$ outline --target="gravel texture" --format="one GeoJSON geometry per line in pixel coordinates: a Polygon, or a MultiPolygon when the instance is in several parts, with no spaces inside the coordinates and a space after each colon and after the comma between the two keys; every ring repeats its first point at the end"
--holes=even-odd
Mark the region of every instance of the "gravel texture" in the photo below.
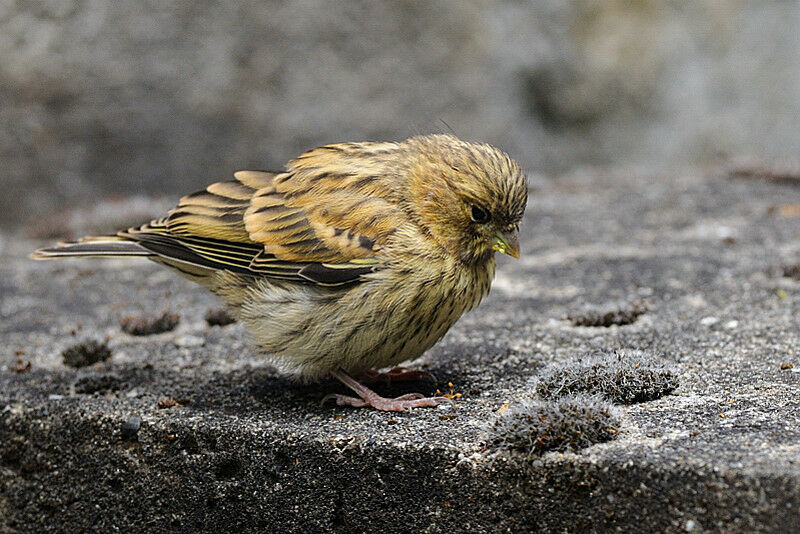
{"type": "Polygon", "coordinates": [[[522,237],[522,260],[501,260],[491,296],[414,365],[436,374],[441,383],[394,384],[380,391],[393,394],[413,390],[453,394],[456,406],[394,414],[318,405],[324,394],[345,390],[333,381],[297,386],[278,376],[249,347],[242,325],[208,326],[204,312],[219,305],[214,296],[144,260],[30,262],[25,255],[39,244],[11,235],[0,236],[0,532],[112,531],[433,532],[505,532],[651,529],[666,532],[785,532],[800,530],[800,284],[782,269],[800,259],[800,219],[780,207],[800,204],[800,188],[789,184],[731,178],[711,169],[681,169],[665,174],[631,168],[612,172],[578,171],[551,182],[535,179],[522,237]],[[536,377],[554,365],[570,368],[597,351],[640,350],[656,354],[676,376],[678,388],[657,400],[615,407],[620,427],[613,440],[568,452],[548,452],[534,457],[500,452],[490,441],[494,421],[532,399],[536,377]],[[586,305],[603,306],[640,299],[649,310],[630,325],[574,326],[566,317],[586,305]],[[120,318],[180,310],[181,320],[173,331],[138,337],[121,332],[120,318]],[[107,339],[112,357],[78,369],[63,365],[62,350],[86,338],[107,339]]]}

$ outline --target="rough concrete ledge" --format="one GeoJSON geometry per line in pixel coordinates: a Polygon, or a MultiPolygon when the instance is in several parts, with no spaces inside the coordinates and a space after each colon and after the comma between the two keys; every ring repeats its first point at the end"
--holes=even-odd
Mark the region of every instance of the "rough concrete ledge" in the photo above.
{"type": "MultiPolygon", "coordinates": [[[[24,255],[38,244],[6,235],[0,243],[0,532],[122,531],[439,532],[447,529],[470,532],[619,530],[765,532],[800,530],[800,361],[798,357],[800,286],[783,272],[800,258],[800,220],[780,206],[800,205],[800,188],[692,170],[661,175],[637,172],[575,174],[536,186],[528,211],[521,262],[502,262],[493,292],[479,310],[462,319],[438,346],[417,363],[440,377],[439,389],[462,394],[455,407],[393,414],[318,406],[323,394],[340,389],[334,382],[296,386],[275,375],[249,348],[241,325],[209,326],[203,318],[215,298],[148,262],[102,261],[32,263],[24,255]],[[532,459],[488,447],[486,434],[499,410],[532,395],[532,380],[553,362],[567,364],[602,349],[641,349],[657,354],[676,371],[680,385],[672,394],[653,401],[621,407],[622,423],[617,439],[575,452],[551,452],[532,459]],[[585,307],[644,300],[648,310],[622,326],[576,326],[568,319],[585,307]],[[166,309],[182,315],[175,330],[149,336],[130,336],[120,329],[125,315],[159,314],[166,309]],[[86,338],[108,340],[110,359],[77,369],[63,365],[61,350],[86,338]]],[[[435,387],[421,383],[386,389],[390,394],[409,387],[430,393],[435,387]]]]}

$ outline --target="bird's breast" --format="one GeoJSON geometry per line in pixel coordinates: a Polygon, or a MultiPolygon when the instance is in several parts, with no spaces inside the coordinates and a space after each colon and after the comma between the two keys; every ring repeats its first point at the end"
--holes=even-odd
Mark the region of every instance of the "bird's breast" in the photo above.
{"type": "Polygon", "coordinates": [[[455,262],[429,262],[409,266],[388,265],[372,274],[363,282],[347,288],[330,290],[263,280],[252,290],[248,299],[242,306],[242,316],[261,348],[273,357],[271,361],[291,374],[311,378],[325,375],[338,368],[355,373],[369,369],[389,366],[418,357],[440,339],[465,311],[472,309],[488,293],[494,270],[493,262],[474,268],[455,262]]]}

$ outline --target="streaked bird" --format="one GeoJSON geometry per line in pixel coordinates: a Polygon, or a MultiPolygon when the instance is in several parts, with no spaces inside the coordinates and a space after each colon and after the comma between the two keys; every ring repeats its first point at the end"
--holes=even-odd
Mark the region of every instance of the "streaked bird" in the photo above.
{"type": "MultiPolygon", "coordinates": [[[[218,295],[248,329],[262,354],[281,371],[303,381],[335,376],[358,396],[327,395],[339,405],[394,410],[436,405],[448,399],[411,393],[394,399],[381,397],[357,378],[376,378],[375,369],[390,367],[418,357],[440,339],[464,312],[474,308],[489,291],[495,268],[495,251],[518,257],[518,229],[528,200],[524,173],[508,155],[489,145],[464,142],[450,135],[415,136],[402,142],[336,143],[311,150],[290,161],[283,172],[239,171],[233,180],[214,183],[202,191],[184,197],[165,217],[111,236],[89,237],[36,251],[31,257],[41,259],[83,256],[141,256],[171,268],[218,295]]],[[[398,368],[388,373],[396,379],[419,377],[420,372],[398,368]]]]}

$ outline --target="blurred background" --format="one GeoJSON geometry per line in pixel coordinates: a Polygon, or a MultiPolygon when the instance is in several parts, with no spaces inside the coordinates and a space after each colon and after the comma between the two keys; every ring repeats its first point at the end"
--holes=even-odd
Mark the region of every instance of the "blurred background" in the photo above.
{"type": "Polygon", "coordinates": [[[399,140],[418,133],[452,131],[465,139],[486,141],[505,149],[529,171],[554,175],[579,166],[649,165],[659,167],[712,162],[743,155],[794,158],[800,147],[800,2],[771,0],[728,0],[683,2],[663,0],[411,1],[215,1],[1,0],[0,11],[0,226],[37,224],[42,235],[71,207],[89,208],[137,193],[143,213],[155,206],[150,197],[170,200],[245,168],[276,169],[301,151],[321,144],[347,140],[399,140]]]}

